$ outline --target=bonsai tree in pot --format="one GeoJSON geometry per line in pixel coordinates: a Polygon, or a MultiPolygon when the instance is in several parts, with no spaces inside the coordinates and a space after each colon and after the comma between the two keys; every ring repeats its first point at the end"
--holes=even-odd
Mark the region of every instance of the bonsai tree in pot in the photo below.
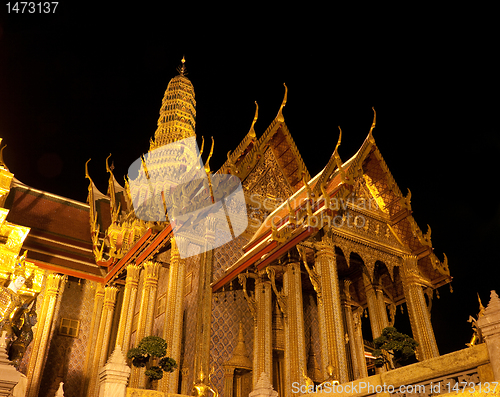
{"type": "Polygon", "coordinates": [[[175,360],[169,357],[166,357],[166,350],[167,344],[165,340],[156,336],[147,336],[141,340],[137,347],[130,349],[127,354],[127,358],[131,360],[132,364],[136,367],[146,367],[145,375],[152,381],[161,379],[163,376],[163,372],[172,372],[177,368],[177,364],[175,360]]]}
{"type": "Polygon", "coordinates": [[[375,364],[376,367],[381,367],[385,364],[388,364],[392,369],[401,366],[401,362],[405,362],[414,355],[418,344],[414,339],[407,335],[399,332],[393,327],[387,327],[382,330],[382,334],[374,340],[375,349],[372,354],[376,357],[375,364]]]}

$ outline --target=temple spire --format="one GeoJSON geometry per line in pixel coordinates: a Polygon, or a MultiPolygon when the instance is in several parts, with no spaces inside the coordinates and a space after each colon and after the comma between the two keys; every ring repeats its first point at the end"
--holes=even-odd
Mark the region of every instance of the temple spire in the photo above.
{"type": "Polygon", "coordinates": [[[181,65],[177,68],[179,74],[170,80],[163,98],[156,130],[154,138],[150,143],[150,151],[158,148],[162,146],[176,141],[195,136],[196,103],[194,89],[192,83],[186,76],[185,58],[183,57],[181,61],[181,65]]]}

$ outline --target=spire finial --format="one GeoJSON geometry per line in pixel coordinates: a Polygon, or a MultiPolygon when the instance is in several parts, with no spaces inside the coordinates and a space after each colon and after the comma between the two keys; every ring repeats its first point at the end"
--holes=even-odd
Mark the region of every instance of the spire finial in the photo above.
{"type": "Polygon", "coordinates": [[[185,56],[183,56],[181,60],[181,64],[177,69],[177,70],[181,76],[183,76],[187,75],[185,64],[185,56]]]}

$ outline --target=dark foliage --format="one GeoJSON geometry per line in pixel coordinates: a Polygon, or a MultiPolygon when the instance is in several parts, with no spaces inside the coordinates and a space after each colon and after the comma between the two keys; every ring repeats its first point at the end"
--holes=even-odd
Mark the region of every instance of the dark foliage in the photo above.
{"type": "Polygon", "coordinates": [[[384,328],[380,337],[374,339],[375,350],[373,351],[373,355],[378,358],[375,361],[375,366],[381,367],[385,364],[390,364],[388,357],[392,355],[392,361],[395,366],[399,366],[401,362],[404,362],[414,355],[418,344],[414,339],[407,335],[399,332],[393,326],[384,328]]]}

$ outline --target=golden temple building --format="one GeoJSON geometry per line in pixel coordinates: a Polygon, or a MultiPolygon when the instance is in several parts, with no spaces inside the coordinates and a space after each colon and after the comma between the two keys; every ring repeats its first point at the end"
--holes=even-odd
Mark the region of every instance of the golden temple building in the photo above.
{"type": "Polygon", "coordinates": [[[467,360],[441,357],[434,335],[430,313],[433,296],[452,280],[445,255],[435,255],[430,230],[422,231],[412,215],[411,193],[402,194],[375,141],[376,112],[359,151],[349,159],[340,159],[341,130],[337,141],[330,141],[333,154],[320,173],[310,175],[284,119],[288,87],[275,118],[262,134],[255,132],[258,108],[249,129],[218,171],[210,171],[209,160],[217,145],[205,143],[203,173],[212,182],[219,175],[238,176],[245,201],[247,228],[239,235],[221,225],[226,220],[208,214],[202,228],[187,222],[182,226],[196,237],[187,239],[170,220],[168,212],[171,173],[158,150],[178,141],[195,138],[196,103],[194,87],[186,75],[184,62],[169,83],[162,101],[157,129],[150,141],[149,161],[138,175],[129,176],[124,186],[117,181],[107,158],[105,166],[110,178],[106,194],[99,191],[86,170],[89,186],[88,203],[82,203],[29,187],[17,180],[2,161],[0,169],[0,195],[2,207],[0,276],[6,287],[20,254],[27,250],[26,265],[37,280],[30,288],[26,285],[18,292],[36,307],[38,322],[33,328],[33,338],[17,368],[25,377],[26,397],[53,397],[63,381],[65,397],[99,397],[101,371],[116,350],[124,355],[145,336],[156,335],[167,341],[167,355],[176,361],[178,368],[157,381],[149,381],[144,368],[132,367],[127,383],[127,395],[219,395],[223,397],[245,397],[261,386],[264,373],[280,397],[300,395],[291,385],[308,383],[319,385],[331,378],[341,384],[390,375],[390,366],[375,369],[371,358],[372,342],[387,326],[397,326],[396,311],[408,317],[412,336],[418,343],[415,366],[432,359],[439,369],[457,360],[463,364],[422,376],[421,381],[459,377],[481,381],[494,380],[485,344],[464,349],[467,360]],[[137,199],[147,200],[152,191],[156,198],[149,207],[137,207],[137,199]],[[148,188],[143,192],[137,180],[145,181],[148,188]]]}

